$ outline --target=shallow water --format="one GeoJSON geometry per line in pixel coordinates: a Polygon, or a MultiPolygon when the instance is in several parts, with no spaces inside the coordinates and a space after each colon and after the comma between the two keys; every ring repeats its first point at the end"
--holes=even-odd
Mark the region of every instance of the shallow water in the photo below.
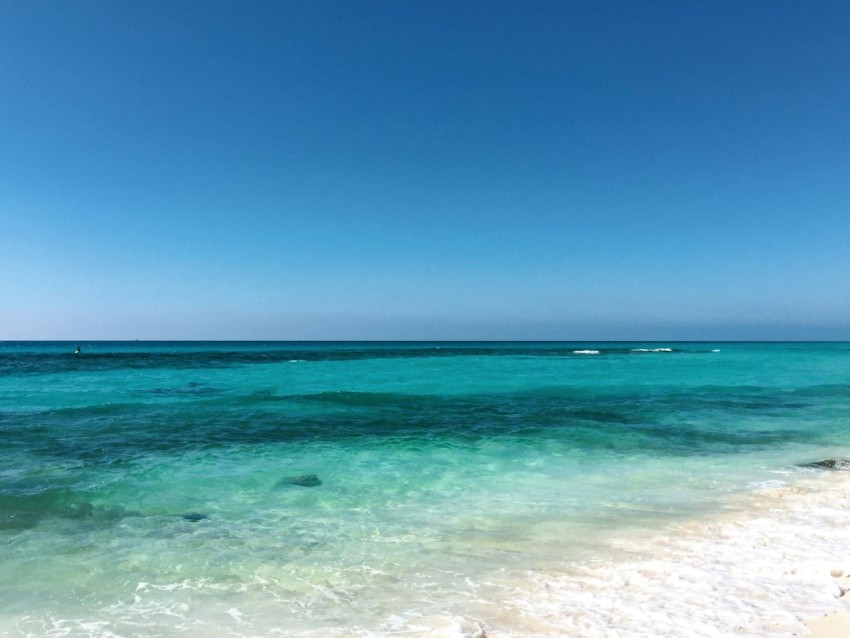
{"type": "Polygon", "coordinates": [[[24,343],[0,343],[0,633],[16,636],[203,636],[404,635],[755,635],[792,635],[801,617],[836,605],[828,568],[802,565],[813,550],[824,564],[841,537],[829,534],[847,522],[823,500],[840,500],[845,473],[799,467],[811,461],[850,455],[850,348],[849,344],[499,343],[80,343],[24,343]],[[789,577],[767,585],[764,574],[786,560],[789,577]],[[773,554],[758,557],[744,545],[769,537],[773,554]],[[314,474],[319,484],[303,487],[290,480],[314,474]],[[799,540],[824,535],[815,551],[799,540]]]}

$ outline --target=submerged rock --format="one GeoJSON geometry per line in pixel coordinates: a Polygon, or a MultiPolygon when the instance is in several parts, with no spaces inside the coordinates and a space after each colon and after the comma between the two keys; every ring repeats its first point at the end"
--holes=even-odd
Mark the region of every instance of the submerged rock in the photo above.
{"type": "Polygon", "coordinates": [[[187,512],[189,513],[182,514],[181,517],[186,520],[192,522],[197,522],[203,520],[209,519],[209,516],[205,514],[196,512],[187,512]]]}
{"type": "Polygon", "coordinates": [[[277,486],[292,485],[306,487],[313,487],[321,485],[322,481],[314,474],[305,474],[303,475],[294,476],[281,479],[277,484],[277,486]]]}
{"type": "Polygon", "coordinates": [[[82,519],[94,516],[95,509],[92,503],[85,502],[82,502],[71,505],[68,509],[67,514],[70,519],[82,519]]]}
{"type": "Polygon", "coordinates": [[[819,468],[841,470],[850,470],[850,460],[844,459],[825,459],[827,460],[818,461],[806,464],[803,467],[819,468]]]}

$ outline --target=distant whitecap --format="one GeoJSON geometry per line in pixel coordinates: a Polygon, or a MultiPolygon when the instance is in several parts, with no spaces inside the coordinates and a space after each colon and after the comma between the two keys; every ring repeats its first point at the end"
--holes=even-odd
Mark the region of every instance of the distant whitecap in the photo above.
{"type": "Polygon", "coordinates": [[[587,349],[589,350],[576,350],[572,352],[575,354],[580,354],[595,355],[600,354],[600,350],[591,350],[587,349]]]}

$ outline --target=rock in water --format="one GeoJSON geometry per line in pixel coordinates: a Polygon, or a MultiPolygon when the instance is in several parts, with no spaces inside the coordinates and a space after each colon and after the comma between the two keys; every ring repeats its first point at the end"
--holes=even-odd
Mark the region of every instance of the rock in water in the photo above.
{"type": "Polygon", "coordinates": [[[80,519],[89,518],[94,515],[94,506],[90,503],[86,502],[82,502],[71,505],[68,510],[68,517],[74,519],[80,519]]]}
{"type": "Polygon", "coordinates": [[[314,474],[305,474],[286,478],[285,478],[278,482],[277,486],[286,485],[293,485],[305,487],[313,487],[321,485],[322,481],[314,474]]]}
{"type": "Polygon", "coordinates": [[[850,460],[842,459],[828,459],[809,463],[804,465],[804,467],[820,468],[840,470],[850,470],[850,460]]]}
{"type": "Polygon", "coordinates": [[[182,518],[188,521],[195,522],[208,519],[209,517],[208,515],[196,512],[187,512],[189,513],[181,514],[182,518]]]}

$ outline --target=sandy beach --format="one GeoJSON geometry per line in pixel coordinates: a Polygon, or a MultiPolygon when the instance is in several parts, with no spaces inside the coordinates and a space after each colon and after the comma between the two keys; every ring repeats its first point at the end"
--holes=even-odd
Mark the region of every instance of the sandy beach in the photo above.
{"type": "Polygon", "coordinates": [[[806,624],[812,633],[808,634],[814,638],[845,638],[850,635],[850,611],[842,611],[833,613],[823,617],[807,620],[806,624]]]}
{"type": "MultiPolygon", "coordinates": [[[[850,587],[850,558],[846,553],[846,532],[850,519],[850,471],[822,472],[797,485],[765,489],[751,497],[747,514],[736,513],[713,521],[696,521],[673,526],[660,535],[620,543],[622,551],[636,558],[593,566],[565,578],[540,578],[535,611],[548,608],[552,617],[534,619],[535,630],[554,636],[554,627],[571,627],[570,636],[731,636],[813,636],[817,638],[845,638],[850,635],[850,611],[845,593],[850,587]],[[610,633],[615,619],[617,634],[610,633]]],[[[511,632],[492,631],[487,634],[507,638],[511,632]]]]}

